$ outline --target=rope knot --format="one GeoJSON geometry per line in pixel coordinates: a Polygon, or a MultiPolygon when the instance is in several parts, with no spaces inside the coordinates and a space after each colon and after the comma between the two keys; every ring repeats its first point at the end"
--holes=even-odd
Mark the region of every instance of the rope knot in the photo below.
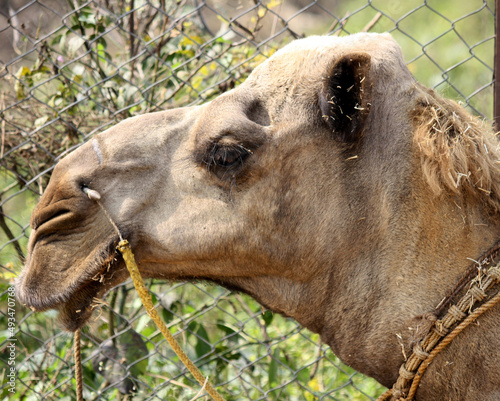
{"type": "MultiPolygon", "coordinates": [[[[415,372],[412,372],[406,369],[405,364],[402,364],[399,370],[399,376],[407,380],[412,380],[415,375],[415,372]]],[[[394,398],[394,395],[393,396],[394,398]]]]}
{"type": "Polygon", "coordinates": [[[500,282],[500,266],[498,265],[496,265],[489,270],[489,274],[497,283],[500,282]]]}
{"type": "Polygon", "coordinates": [[[429,353],[424,351],[422,347],[421,343],[417,343],[413,348],[413,352],[418,359],[422,361],[426,359],[429,355],[429,353]]]}
{"type": "Polygon", "coordinates": [[[396,401],[406,401],[405,395],[403,391],[397,389],[395,390],[394,390],[392,395],[392,399],[396,401]]]}
{"type": "Polygon", "coordinates": [[[456,321],[463,320],[467,315],[466,313],[462,311],[455,305],[451,305],[448,311],[448,312],[455,320],[456,321]]]}
{"type": "Polygon", "coordinates": [[[449,329],[444,326],[442,321],[440,320],[438,320],[432,330],[435,333],[441,337],[443,337],[448,333],[449,329]]]}
{"type": "Polygon", "coordinates": [[[487,296],[485,292],[480,288],[476,285],[469,289],[469,292],[473,299],[480,302],[481,301],[487,296]]]}

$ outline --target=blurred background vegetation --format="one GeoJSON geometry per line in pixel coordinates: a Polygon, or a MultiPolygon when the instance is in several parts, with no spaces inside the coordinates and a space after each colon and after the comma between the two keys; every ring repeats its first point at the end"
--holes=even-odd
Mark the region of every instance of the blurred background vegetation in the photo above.
{"type": "MultiPolygon", "coordinates": [[[[232,1],[170,0],[8,0],[0,4],[0,290],[0,370],[2,399],[36,400],[73,399],[71,337],[57,329],[55,312],[35,314],[17,304],[17,394],[8,394],[6,385],[8,333],[6,308],[7,290],[20,269],[26,250],[30,213],[47,183],[55,162],[95,134],[132,115],[205,102],[241,83],[253,68],[293,39],[314,34],[346,35],[360,31],[390,32],[402,47],[409,68],[419,81],[460,102],[472,112],[492,120],[493,94],[494,1],[412,0],[402,1],[380,0],[322,1],[296,0],[232,1]]],[[[188,353],[228,400],[370,400],[383,391],[381,386],[344,365],[312,334],[292,321],[263,310],[254,300],[209,284],[171,284],[153,281],[149,284],[162,315],[188,353]]],[[[129,283],[110,292],[83,338],[85,397],[90,400],[173,400],[193,398],[199,390],[144,313],[129,283]]]]}

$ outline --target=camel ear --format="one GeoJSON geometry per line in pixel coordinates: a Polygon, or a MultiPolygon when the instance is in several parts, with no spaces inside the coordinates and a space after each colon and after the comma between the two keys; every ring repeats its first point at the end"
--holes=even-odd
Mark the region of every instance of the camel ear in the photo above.
{"type": "Polygon", "coordinates": [[[344,56],[335,62],[328,72],[319,100],[322,116],[336,138],[348,143],[353,143],[357,141],[363,130],[366,118],[369,113],[371,102],[371,81],[369,76],[371,63],[371,57],[365,53],[355,53],[344,56]]]}

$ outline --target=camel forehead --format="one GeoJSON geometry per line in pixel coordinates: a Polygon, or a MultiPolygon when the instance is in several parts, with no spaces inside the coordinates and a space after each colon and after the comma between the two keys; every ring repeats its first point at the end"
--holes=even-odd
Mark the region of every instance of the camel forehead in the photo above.
{"type": "Polygon", "coordinates": [[[394,39],[388,34],[361,33],[345,37],[325,36],[314,36],[307,38],[294,41],[289,44],[277,52],[265,63],[261,67],[262,69],[271,68],[275,69],[277,73],[285,74],[289,70],[296,71],[302,69],[311,72],[320,72],[324,64],[331,63],[334,59],[350,53],[366,53],[370,55],[374,61],[383,60],[402,60],[402,55],[400,47],[394,39]]]}
{"type": "Polygon", "coordinates": [[[394,76],[403,73],[402,78],[409,78],[400,47],[389,34],[360,33],[346,37],[324,36],[314,36],[294,41],[278,51],[265,62],[256,68],[244,84],[244,87],[250,87],[262,94],[266,94],[270,96],[279,96],[276,91],[280,92],[283,88],[296,88],[303,94],[316,92],[321,85],[329,70],[338,59],[348,54],[365,53],[371,57],[372,72],[382,66],[384,72],[394,76]]]}
{"type": "Polygon", "coordinates": [[[375,55],[380,53],[391,52],[395,49],[399,49],[397,42],[388,34],[366,33],[359,33],[352,35],[343,37],[333,36],[312,36],[307,38],[296,40],[292,42],[277,52],[274,57],[289,57],[291,53],[295,53],[297,57],[307,58],[311,53],[315,53],[319,55],[325,54],[329,56],[333,50],[341,55],[350,52],[366,52],[375,55]]]}

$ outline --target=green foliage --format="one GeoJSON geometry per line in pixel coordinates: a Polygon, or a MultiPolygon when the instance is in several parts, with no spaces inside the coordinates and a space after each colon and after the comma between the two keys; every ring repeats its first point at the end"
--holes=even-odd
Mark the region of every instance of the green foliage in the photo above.
{"type": "MultiPolygon", "coordinates": [[[[371,379],[352,376],[355,372],[340,362],[326,346],[321,345],[318,336],[300,328],[298,324],[279,315],[273,315],[272,321],[266,318],[260,305],[249,297],[230,293],[218,287],[199,284],[165,286],[161,281],[149,283],[160,313],[170,317],[169,326],[184,350],[227,400],[313,400],[335,389],[331,399],[354,400],[367,400],[366,394],[380,393],[382,388],[371,379]]],[[[85,384],[84,399],[114,400],[122,399],[147,400],[152,393],[167,400],[190,399],[199,392],[199,386],[186,370],[146,314],[136,294],[130,286],[122,285],[107,296],[109,305],[104,304],[82,336],[83,375],[85,384]]],[[[8,400],[40,399],[41,393],[52,399],[72,398],[74,393],[72,342],[70,335],[56,332],[55,312],[31,313],[17,305],[17,314],[29,320],[29,328],[25,326],[15,335],[19,343],[17,350],[18,372],[17,393],[8,400]]],[[[1,284],[0,293],[6,288],[1,284]]]]}
{"type": "MultiPolygon", "coordinates": [[[[4,151],[1,165],[17,176],[21,187],[53,166],[58,157],[95,132],[103,129],[123,119],[134,115],[208,100],[232,87],[249,73],[252,67],[265,59],[267,51],[246,44],[234,47],[232,42],[220,37],[215,39],[208,35],[196,24],[182,18],[178,20],[174,16],[185,14],[187,6],[178,3],[166,14],[158,13],[154,7],[137,9],[138,21],[148,20],[147,24],[139,22],[129,34],[122,30],[127,9],[124,2],[112,13],[101,8],[95,3],[82,2],[81,8],[71,1],[72,11],[65,24],[44,41],[38,50],[38,56],[32,65],[21,65],[11,79],[14,92],[3,91],[14,102],[24,107],[12,107],[2,113],[7,132],[13,134],[5,136],[4,151]]],[[[46,184],[48,174],[39,177],[42,189],[46,184]]]]}
{"type": "Polygon", "coordinates": [[[148,361],[147,356],[149,351],[142,337],[132,329],[128,329],[113,340],[109,339],[100,344],[99,349],[94,355],[92,359],[92,369],[91,373],[96,372],[102,375],[104,379],[112,383],[118,383],[116,387],[123,394],[134,393],[137,389],[134,379],[139,377],[146,372],[148,361]]]}

